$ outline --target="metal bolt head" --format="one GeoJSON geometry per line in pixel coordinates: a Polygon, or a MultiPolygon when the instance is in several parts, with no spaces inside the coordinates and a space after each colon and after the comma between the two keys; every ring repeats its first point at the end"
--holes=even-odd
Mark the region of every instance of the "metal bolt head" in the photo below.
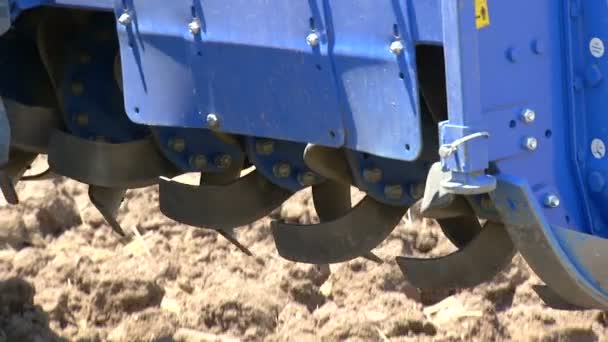
{"type": "Polygon", "coordinates": [[[417,200],[423,197],[424,196],[425,188],[426,184],[422,182],[415,184],[411,184],[409,189],[410,195],[412,198],[417,200]]]}
{"type": "Polygon", "coordinates": [[[315,173],[311,171],[305,171],[307,172],[302,172],[298,174],[298,181],[301,185],[305,186],[309,186],[313,184],[317,181],[317,178],[315,173]]]}
{"type": "Polygon", "coordinates": [[[384,189],[384,194],[386,198],[393,200],[400,200],[403,196],[403,187],[400,185],[386,185],[384,189]]]}
{"type": "Polygon", "coordinates": [[[198,19],[194,19],[188,24],[188,28],[192,35],[198,35],[201,31],[201,24],[199,20],[198,19]]]}
{"type": "Polygon", "coordinates": [[[256,143],[256,152],[260,155],[269,155],[273,153],[274,151],[274,141],[270,140],[258,140],[256,143]]]}
{"type": "Polygon", "coordinates": [[[531,109],[526,109],[522,112],[521,117],[522,121],[529,124],[533,123],[535,121],[536,115],[535,111],[531,109]]]}
{"type": "Polygon", "coordinates": [[[396,40],[391,43],[389,48],[392,53],[396,55],[401,55],[405,47],[402,41],[400,40],[396,40]]]}
{"type": "Polygon", "coordinates": [[[207,124],[210,129],[218,129],[220,125],[219,119],[217,115],[213,113],[211,113],[207,115],[206,120],[207,124]]]}
{"type": "Polygon", "coordinates": [[[230,155],[226,154],[221,154],[223,155],[218,156],[215,161],[216,166],[221,169],[226,169],[230,167],[232,163],[232,158],[230,155]]]}
{"type": "Polygon", "coordinates": [[[121,25],[126,26],[132,23],[132,16],[127,12],[123,12],[118,19],[118,21],[121,25]]]}
{"type": "Polygon", "coordinates": [[[538,147],[538,141],[536,138],[532,137],[527,137],[524,141],[524,146],[527,150],[532,151],[536,150],[538,147]]]}
{"type": "Polygon", "coordinates": [[[197,170],[202,170],[207,164],[207,159],[205,155],[195,155],[190,158],[189,162],[191,167],[192,167],[197,170]]]}
{"type": "Polygon", "coordinates": [[[544,205],[549,208],[555,208],[559,207],[560,203],[560,198],[555,194],[550,194],[546,196],[544,200],[544,205]]]}
{"type": "Polygon", "coordinates": [[[80,82],[76,81],[71,83],[71,91],[73,95],[78,96],[82,95],[84,92],[84,85],[80,82]]]}
{"type": "Polygon", "coordinates": [[[286,163],[278,163],[273,166],[273,173],[276,177],[281,178],[288,178],[291,174],[291,168],[290,164],[286,163]]]}
{"type": "Polygon", "coordinates": [[[84,114],[78,114],[76,117],[76,121],[77,125],[82,126],[87,126],[89,123],[89,119],[88,115],[83,113],[84,114]]]}
{"type": "Polygon", "coordinates": [[[174,138],[169,141],[169,147],[171,148],[176,152],[180,153],[184,151],[186,146],[186,143],[184,139],[180,138],[174,138]]]}
{"type": "Polygon", "coordinates": [[[318,33],[314,32],[312,32],[306,37],[306,41],[309,46],[314,47],[318,46],[320,42],[320,37],[318,33]]]}
{"type": "Polygon", "coordinates": [[[378,168],[372,168],[370,169],[364,169],[363,172],[363,177],[366,182],[374,184],[379,182],[382,180],[383,174],[382,170],[378,168]]]}

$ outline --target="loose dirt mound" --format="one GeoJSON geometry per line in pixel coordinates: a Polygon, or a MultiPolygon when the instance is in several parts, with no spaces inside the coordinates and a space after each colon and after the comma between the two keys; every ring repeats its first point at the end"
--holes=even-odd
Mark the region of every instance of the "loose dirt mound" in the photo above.
{"type": "MultiPolygon", "coordinates": [[[[519,257],[493,281],[473,290],[419,292],[407,283],[392,258],[397,255],[438,256],[454,249],[431,222],[402,222],[393,234],[375,252],[387,262],[380,265],[361,259],[328,267],[289,263],[278,258],[269,233],[269,218],[239,229],[239,239],[253,251],[256,257],[247,257],[213,232],[180,225],[163,217],[157,207],[157,192],[155,188],[130,192],[119,218],[127,229],[137,228],[143,238],[119,239],[103,221],[86,199],[86,188],[73,182],[60,180],[20,185],[21,205],[17,207],[0,207],[0,341],[256,341],[468,341],[472,340],[597,341],[608,337],[608,315],[597,311],[575,312],[558,311],[545,307],[532,291],[532,285],[540,283],[519,257]]],[[[309,193],[302,191],[272,215],[306,223],[316,220],[309,193]]]]}

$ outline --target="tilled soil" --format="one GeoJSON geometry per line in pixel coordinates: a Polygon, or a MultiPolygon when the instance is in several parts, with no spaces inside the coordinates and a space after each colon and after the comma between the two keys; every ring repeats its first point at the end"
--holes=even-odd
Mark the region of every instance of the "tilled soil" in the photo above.
{"type": "Polygon", "coordinates": [[[558,311],[544,306],[531,287],[540,283],[519,256],[491,282],[472,290],[419,291],[408,284],[393,259],[396,255],[439,256],[455,250],[432,221],[406,218],[383,244],[373,251],[386,262],[378,264],[362,259],[329,266],[312,266],[284,261],[276,253],[269,226],[272,217],[308,224],[317,220],[308,191],[298,193],[268,218],[239,229],[238,237],[256,256],[248,257],[214,232],[185,226],[164,218],[157,208],[157,188],[130,191],[118,218],[131,236],[123,240],[114,234],[87,200],[85,186],[61,179],[19,185],[21,204],[14,207],[0,206],[0,341],[415,341],[479,341],[502,340],[531,341],[608,341],[608,315],[598,311],[558,311]]]}

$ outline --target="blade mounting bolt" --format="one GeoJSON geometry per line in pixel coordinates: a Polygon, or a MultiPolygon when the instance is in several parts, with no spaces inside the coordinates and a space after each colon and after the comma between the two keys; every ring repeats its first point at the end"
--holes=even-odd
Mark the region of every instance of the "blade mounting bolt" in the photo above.
{"type": "Polygon", "coordinates": [[[217,115],[213,113],[211,113],[207,115],[206,120],[207,124],[210,129],[218,129],[220,125],[219,119],[217,115]]]}
{"type": "Polygon", "coordinates": [[[363,170],[363,176],[364,180],[368,183],[376,184],[382,180],[383,174],[382,170],[378,168],[368,168],[363,170]]]}
{"type": "Polygon", "coordinates": [[[410,196],[414,199],[418,200],[424,196],[425,188],[426,184],[422,182],[419,183],[410,185],[410,196]]]}
{"type": "Polygon", "coordinates": [[[389,49],[393,54],[398,56],[401,55],[405,47],[402,41],[400,40],[396,40],[391,43],[389,49]]]}
{"type": "Polygon", "coordinates": [[[118,21],[121,25],[126,26],[132,23],[132,16],[127,12],[123,12],[118,19],[118,21]]]}
{"type": "Polygon", "coordinates": [[[559,207],[560,203],[560,198],[555,194],[550,194],[546,196],[544,200],[544,205],[549,208],[555,208],[559,207]]]}
{"type": "Polygon", "coordinates": [[[526,109],[522,112],[521,117],[522,121],[529,124],[533,123],[535,121],[536,115],[535,111],[531,109],[526,109]]]}
{"type": "Polygon", "coordinates": [[[89,119],[88,115],[83,113],[84,114],[81,114],[77,115],[76,119],[76,123],[80,126],[87,126],[89,123],[89,119]]]}
{"type": "Polygon", "coordinates": [[[201,24],[199,20],[198,19],[194,19],[188,24],[188,28],[192,35],[198,35],[201,31],[201,24]]]}
{"type": "Polygon", "coordinates": [[[524,146],[527,150],[532,151],[536,150],[538,147],[538,142],[536,138],[532,137],[527,137],[524,142],[524,146]]]}
{"type": "Polygon", "coordinates": [[[189,162],[191,167],[192,167],[197,170],[202,170],[207,164],[207,159],[205,155],[195,155],[190,158],[189,162]]]}
{"type": "Polygon", "coordinates": [[[400,185],[386,185],[384,189],[384,194],[386,198],[393,200],[398,200],[402,198],[403,196],[403,187],[400,185]]]}
{"type": "Polygon", "coordinates": [[[273,153],[274,151],[274,142],[271,140],[258,140],[256,143],[256,152],[260,155],[269,155],[273,153]]]}
{"type": "Polygon", "coordinates": [[[186,146],[186,143],[184,139],[180,138],[174,138],[169,141],[169,147],[171,148],[176,152],[180,153],[184,151],[186,146]]]}
{"type": "Polygon", "coordinates": [[[313,184],[317,181],[317,178],[314,172],[310,171],[306,171],[298,174],[298,180],[301,185],[305,186],[309,186],[313,184]]]}
{"type": "Polygon", "coordinates": [[[318,46],[320,42],[320,37],[318,33],[314,32],[312,32],[306,37],[306,41],[309,46],[314,47],[318,46]]]}
{"type": "Polygon", "coordinates": [[[82,95],[84,91],[84,85],[80,82],[76,82],[78,81],[71,83],[71,91],[73,95],[78,96],[82,95]]]}
{"type": "Polygon", "coordinates": [[[218,156],[215,161],[216,166],[220,169],[226,169],[230,167],[232,163],[232,158],[230,155],[226,154],[221,154],[223,155],[218,156]]]}
{"type": "Polygon", "coordinates": [[[276,177],[281,178],[288,178],[291,174],[291,168],[290,164],[286,163],[278,163],[273,166],[273,173],[276,177]]]}

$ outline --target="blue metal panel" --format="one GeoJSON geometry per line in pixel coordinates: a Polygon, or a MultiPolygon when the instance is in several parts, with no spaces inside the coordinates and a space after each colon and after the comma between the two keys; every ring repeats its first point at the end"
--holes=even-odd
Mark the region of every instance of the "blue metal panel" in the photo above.
{"type": "Polygon", "coordinates": [[[335,65],[339,88],[344,98],[344,121],[347,129],[346,146],[354,150],[372,153],[384,157],[403,160],[415,160],[421,150],[420,107],[417,83],[415,43],[414,28],[409,18],[410,8],[405,1],[333,1],[330,6],[331,10],[328,14],[331,18],[329,31],[333,33],[333,46],[331,50],[335,65]],[[401,42],[405,49],[399,54],[392,53],[389,47],[394,42],[401,42]]]}
{"type": "Polygon", "coordinates": [[[458,31],[454,34],[446,25],[446,58],[448,78],[448,96],[450,103],[449,122],[477,131],[489,131],[490,138],[475,141],[459,151],[462,160],[469,165],[467,171],[488,169],[488,160],[493,161],[494,168],[505,174],[518,175],[528,182],[537,200],[542,203],[547,194],[558,194],[562,204],[556,208],[543,207],[543,211],[551,224],[586,232],[591,231],[587,214],[585,193],[581,190],[581,179],[574,160],[576,145],[571,136],[573,124],[581,114],[572,112],[569,104],[572,81],[569,77],[569,61],[562,52],[567,51],[565,25],[574,18],[569,15],[570,8],[562,2],[549,0],[538,1],[516,0],[507,2],[488,0],[491,23],[488,27],[476,29],[474,2],[457,2],[463,6],[454,6],[451,1],[444,2],[444,19],[457,18],[458,31]],[[524,109],[533,109],[537,115],[533,123],[525,123],[521,116],[524,109]],[[523,144],[528,137],[537,139],[538,148],[529,151],[523,144]]]}
{"type": "MultiPolygon", "coordinates": [[[[134,121],[149,124],[206,128],[205,116],[210,112],[220,117],[221,131],[250,135],[258,135],[337,146],[343,145],[344,133],[331,68],[324,43],[313,49],[305,43],[307,35],[312,32],[311,19],[316,27],[324,27],[322,9],[311,1],[206,1],[191,8],[192,2],[188,1],[135,0],[128,9],[134,13],[134,24],[126,30],[120,28],[125,85],[126,104],[129,115],[134,121]],[[190,34],[187,24],[194,20],[200,21],[202,28],[200,34],[190,34]]],[[[119,0],[119,16],[123,10],[119,0]]]]}
{"type": "Polygon", "coordinates": [[[134,0],[124,8],[122,1],[117,1],[117,17],[126,12],[132,15],[132,24],[119,27],[124,75],[127,112],[133,121],[152,125],[206,128],[205,116],[212,112],[220,117],[220,131],[332,146],[344,146],[394,159],[414,160],[420,151],[420,118],[414,45],[421,42],[439,44],[441,40],[440,10],[438,1],[416,2],[415,6],[406,1],[279,1],[210,1],[198,2],[182,1],[171,2],[134,0]],[[402,40],[406,49],[397,56],[388,49],[394,40],[402,40]],[[320,35],[320,45],[311,47],[307,45],[306,36],[313,32],[320,35]],[[193,34],[187,29],[190,22],[200,22],[201,32],[193,34]]]}

